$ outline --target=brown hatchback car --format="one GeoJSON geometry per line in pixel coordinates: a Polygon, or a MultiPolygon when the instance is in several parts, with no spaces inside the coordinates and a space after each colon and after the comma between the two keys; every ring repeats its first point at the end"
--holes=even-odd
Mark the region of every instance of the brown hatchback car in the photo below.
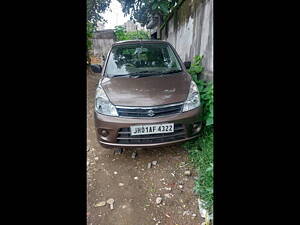
{"type": "Polygon", "coordinates": [[[96,132],[99,143],[105,147],[152,147],[156,146],[169,145],[189,140],[198,136],[201,128],[200,118],[201,114],[200,96],[196,85],[186,70],[186,66],[182,62],[172,45],[165,41],[153,40],[139,40],[135,41],[124,41],[114,43],[110,51],[103,67],[96,65],[90,66],[94,72],[103,72],[96,91],[95,102],[95,111],[94,113],[96,132]]]}

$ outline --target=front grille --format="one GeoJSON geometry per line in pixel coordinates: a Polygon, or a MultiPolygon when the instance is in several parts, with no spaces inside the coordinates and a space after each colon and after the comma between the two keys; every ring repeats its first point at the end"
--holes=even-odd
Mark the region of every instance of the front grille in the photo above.
{"type": "Polygon", "coordinates": [[[182,111],[183,103],[179,103],[179,104],[166,105],[162,106],[152,107],[128,107],[116,106],[117,110],[120,117],[139,117],[137,118],[144,117],[149,118],[165,116],[173,114],[179,113],[182,111]]]}
{"type": "Polygon", "coordinates": [[[183,124],[174,124],[174,132],[172,133],[158,134],[138,135],[132,136],[130,134],[130,128],[121,128],[118,133],[117,142],[117,143],[124,144],[143,144],[162,143],[172,141],[180,140],[185,138],[186,134],[183,124]]]}

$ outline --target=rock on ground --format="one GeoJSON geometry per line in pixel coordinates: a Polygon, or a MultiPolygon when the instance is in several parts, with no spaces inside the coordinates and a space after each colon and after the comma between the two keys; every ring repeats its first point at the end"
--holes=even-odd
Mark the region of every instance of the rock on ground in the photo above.
{"type": "Polygon", "coordinates": [[[189,176],[191,175],[191,171],[189,170],[188,170],[184,172],[184,175],[189,176]]]}
{"type": "Polygon", "coordinates": [[[162,202],[162,198],[161,197],[157,197],[156,200],[156,204],[160,204],[162,202]]]}
{"type": "Polygon", "coordinates": [[[94,206],[97,207],[101,207],[106,205],[106,201],[102,201],[98,203],[94,206]]]}

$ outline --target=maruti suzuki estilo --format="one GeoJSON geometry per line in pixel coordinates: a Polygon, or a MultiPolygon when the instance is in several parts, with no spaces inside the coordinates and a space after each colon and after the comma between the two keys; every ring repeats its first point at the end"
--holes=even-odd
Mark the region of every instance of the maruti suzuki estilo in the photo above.
{"type": "Polygon", "coordinates": [[[199,93],[196,85],[188,73],[184,64],[171,44],[165,41],[153,40],[139,40],[135,41],[127,41],[117,42],[113,44],[103,67],[92,65],[92,71],[102,73],[96,92],[95,101],[95,109],[94,113],[96,132],[99,143],[105,147],[147,147],[169,145],[182,142],[198,137],[201,129],[201,106],[199,93]]]}

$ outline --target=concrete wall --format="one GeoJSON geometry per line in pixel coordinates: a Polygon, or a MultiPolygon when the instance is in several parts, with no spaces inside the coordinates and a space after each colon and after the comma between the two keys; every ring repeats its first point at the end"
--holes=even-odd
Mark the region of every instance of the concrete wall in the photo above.
{"type": "Polygon", "coordinates": [[[184,0],[182,3],[169,19],[167,23],[162,28],[160,31],[160,39],[169,41],[175,48],[183,61],[191,61],[195,55],[204,55],[203,61],[202,61],[205,68],[204,73],[204,79],[213,80],[213,0],[184,0]]]}
{"type": "Polygon", "coordinates": [[[107,55],[111,47],[115,40],[115,37],[113,29],[106,29],[108,30],[103,30],[95,32],[95,33],[92,40],[93,44],[93,55],[97,57],[101,57],[103,56],[107,57],[107,55]]]}
{"type": "Polygon", "coordinates": [[[138,30],[137,29],[137,25],[133,23],[134,22],[130,20],[126,22],[125,22],[123,26],[125,27],[126,32],[130,32],[138,30]]]}

